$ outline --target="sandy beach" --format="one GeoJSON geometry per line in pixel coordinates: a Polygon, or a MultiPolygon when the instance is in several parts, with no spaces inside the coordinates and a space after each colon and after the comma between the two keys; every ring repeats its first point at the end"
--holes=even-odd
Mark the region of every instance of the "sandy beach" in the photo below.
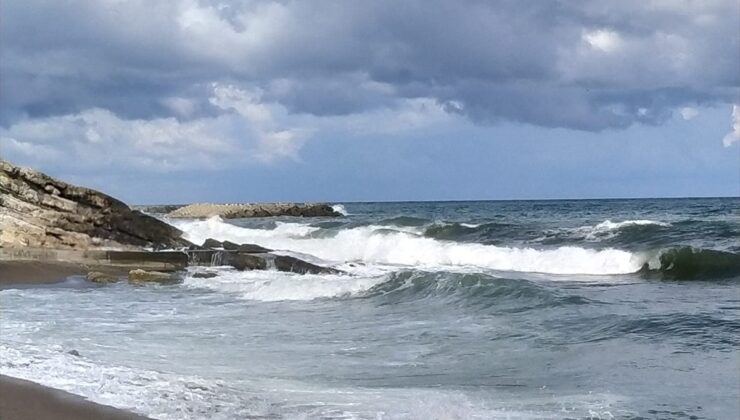
{"type": "Polygon", "coordinates": [[[93,403],[79,396],[62,391],[50,388],[31,382],[6,376],[0,374],[0,418],[4,420],[44,420],[48,419],[61,420],[124,420],[147,419],[141,416],[108,406],[93,403]]]}

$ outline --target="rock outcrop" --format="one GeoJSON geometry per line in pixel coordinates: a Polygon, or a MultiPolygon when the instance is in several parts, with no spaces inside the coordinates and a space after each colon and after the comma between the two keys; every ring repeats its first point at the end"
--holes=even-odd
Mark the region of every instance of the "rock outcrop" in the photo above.
{"type": "Polygon", "coordinates": [[[35,170],[15,166],[0,159],[0,247],[25,247],[67,249],[92,249],[108,247],[136,249],[145,247],[160,248],[172,248],[188,246],[189,242],[182,238],[182,232],[172,226],[157,219],[130,208],[119,200],[94,190],[69,184],[55,179],[35,170]]]}
{"type": "Polygon", "coordinates": [[[179,208],[167,214],[168,217],[175,218],[206,218],[214,216],[218,216],[226,219],[281,216],[314,217],[330,216],[331,217],[341,216],[341,214],[335,211],[330,205],[324,204],[303,204],[281,203],[247,204],[218,204],[200,203],[198,204],[193,204],[179,208]]]}
{"type": "Polygon", "coordinates": [[[272,259],[272,266],[279,271],[283,271],[304,274],[339,274],[343,272],[332,268],[320,266],[307,262],[291,256],[283,255],[275,255],[272,259]]]}
{"type": "Polygon", "coordinates": [[[254,244],[238,244],[228,241],[219,241],[212,238],[207,238],[199,249],[222,249],[232,251],[237,251],[241,253],[251,254],[264,253],[268,253],[273,250],[254,244]]]}
{"type": "MultiPolygon", "coordinates": [[[[181,280],[180,273],[190,265],[211,266],[229,265],[238,270],[262,270],[269,269],[299,273],[341,273],[337,270],[312,264],[294,257],[274,254],[271,250],[255,244],[240,244],[210,239],[200,246],[191,243],[183,238],[180,230],[160,220],[133,209],[116,199],[94,190],[65,183],[34,170],[15,166],[0,159],[0,262],[21,261],[32,266],[47,263],[61,263],[75,265],[74,273],[87,273],[86,277],[89,281],[103,284],[118,281],[127,274],[129,283],[169,283],[181,280]]],[[[283,215],[304,216],[338,215],[330,206],[319,204],[294,205],[290,204],[261,204],[257,205],[196,205],[183,207],[179,217],[206,217],[212,215],[227,217],[249,217],[283,215]]]]}
{"type": "Polygon", "coordinates": [[[303,274],[340,274],[344,272],[330,267],[321,266],[287,255],[280,255],[268,252],[258,253],[243,252],[239,250],[200,249],[196,250],[186,250],[189,260],[190,266],[230,266],[240,271],[259,270],[273,270],[303,274]]]}

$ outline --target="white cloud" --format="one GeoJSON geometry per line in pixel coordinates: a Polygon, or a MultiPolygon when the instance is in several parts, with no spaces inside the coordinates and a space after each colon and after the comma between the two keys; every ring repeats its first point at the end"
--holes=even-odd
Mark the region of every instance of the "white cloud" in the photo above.
{"type": "Polygon", "coordinates": [[[687,121],[692,119],[699,115],[699,110],[693,107],[684,107],[679,110],[679,113],[683,119],[687,121]]]}
{"type": "Polygon", "coordinates": [[[732,111],[732,129],[723,139],[723,144],[725,147],[729,147],[736,143],[740,140],[740,104],[734,104],[732,111]]]}
{"type": "MultiPolygon", "coordinates": [[[[271,163],[284,159],[300,161],[299,152],[307,140],[316,132],[332,133],[348,137],[372,134],[392,135],[448,122],[453,118],[463,118],[455,113],[448,113],[444,106],[432,98],[411,98],[398,101],[390,106],[362,113],[328,117],[320,117],[309,114],[289,114],[281,105],[263,102],[261,90],[214,83],[209,101],[221,114],[185,120],[174,118],[126,119],[104,108],[92,108],[73,114],[21,120],[5,128],[0,127],[0,155],[21,158],[32,163],[54,162],[62,166],[72,166],[82,168],[99,168],[109,166],[133,167],[144,170],[162,172],[196,169],[215,169],[252,162],[271,163]]],[[[186,98],[172,97],[165,102],[182,114],[190,114],[195,104],[186,98]]],[[[453,108],[462,106],[453,102],[453,108]]]]}
{"type": "Polygon", "coordinates": [[[190,117],[194,112],[196,108],[196,102],[191,99],[180,97],[168,97],[161,100],[161,103],[171,111],[176,114],[182,117],[190,117]]]}
{"type": "Polygon", "coordinates": [[[20,141],[13,138],[0,137],[0,158],[10,153],[15,153],[27,156],[35,157],[41,160],[52,160],[62,157],[60,151],[52,147],[46,145],[20,141]]]}
{"type": "Polygon", "coordinates": [[[0,130],[0,145],[6,154],[19,155],[34,161],[54,161],[63,165],[88,166],[97,167],[109,165],[132,166],[154,171],[180,170],[196,167],[218,167],[222,160],[231,161],[245,155],[243,149],[235,137],[229,135],[229,126],[234,123],[227,117],[206,118],[187,122],[180,122],[174,118],[160,118],[149,120],[125,120],[105,109],[93,108],[74,114],[37,119],[24,120],[0,130]]]}
{"type": "MultiPolygon", "coordinates": [[[[53,161],[91,167],[110,165],[132,166],[153,171],[174,171],[195,168],[219,168],[251,161],[269,163],[285,158],[299,160],[298,152],[313,130],[302,128],[284,128],[281,123],[285,118],[285,110],[279,105],[262,103],[261,92],[214,84],[209,102],[221,111],[220,115],[181,121],[175,118],[125,119],[106,109],[94,108],[67,115],[22,120],[0,130],[0,155],[18,155],[33,161],[53,161]]],[[[196,104],[186,98],[172,97],[166,99],[165,104],[184,116],[192,113],[196,104]]]]}
{"type": "Polygon", "coordinates": [[[617,50],[622,44],[622,40],[619,34],[615,31],[604,29],[598,29],[600,30],[586,31],[582,34],[582,38],[591,48],[608,53],[617,50]]]}
{"type": "Polygon", "coordinates": [[[280,128],[278,121],[278,114],[286,114],[283,108],[277,105],[264,104],[261,100],[261,91],[252,91],[241,89],[231,85],[225,86],[214,84],[213,95],[209,100],[211,104],[223,110],[234,110],[247,121],[258,141],[255,156],[263,162],[268,163],[281,158],[287,158],[298,159],[298,152],[311,130],[294,128],[280,128]]]}

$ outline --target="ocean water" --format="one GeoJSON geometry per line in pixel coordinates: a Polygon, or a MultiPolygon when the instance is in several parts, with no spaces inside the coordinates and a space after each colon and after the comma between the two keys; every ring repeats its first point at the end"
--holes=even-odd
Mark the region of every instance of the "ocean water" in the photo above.
{"type": "Polygon", "coordinates": [[[74,392],[94,400],[162,419],[307,418],[350,419],[644,419],[740,419],[740,373],[738,365],[740,334],[740,216],[738,199],[629,200],[402,203],[346,203],[339,206],[346,217],[171,221],[197,243],[208,238],[258,244],[347,272],[342,275],[300,275],[270,271],[238,272],[226,267],[210,268],[218,277],[203,279],[187,275],[181,284],[168,286],[92,285],[77,276],[52,286],[1,289],[0,294],[0,372],[74,392]]]}

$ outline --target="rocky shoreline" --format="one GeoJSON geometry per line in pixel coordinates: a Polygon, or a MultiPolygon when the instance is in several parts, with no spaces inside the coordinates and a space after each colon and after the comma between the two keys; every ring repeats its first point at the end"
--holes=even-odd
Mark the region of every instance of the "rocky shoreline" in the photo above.
{"type": "MultiPolygon", "coordinates": [[[[202,245],[194,244],[184,238],[180,230],[164,222],[101,192],[69,184],[32,169],[15,166],[8,162],[0,160],[0,278],[5,273],[19,273],[18,264],[26,263],[31,266],[60,264],[66,268],[65,272],[85,273],[88,280],[98,283],[105,283],[127,279],[130,283],[139,284],[148,282],[165,283],[180,281],[183,270],[191,266],[227,265],[239,270],[277,270],[303,274],[336,273],[340,271],[327,267],[323,267],[252,244],[237,244],[209,239],[202,245]]],[[[159,210],[169,210],[168,217],[185,217],[198,218],[216,216],[227,218],[244,217],[292,216],[305,217],[338,216],[329,204],[195,204],[183,207],[171,206],[160,206],[159,210]]]]}

